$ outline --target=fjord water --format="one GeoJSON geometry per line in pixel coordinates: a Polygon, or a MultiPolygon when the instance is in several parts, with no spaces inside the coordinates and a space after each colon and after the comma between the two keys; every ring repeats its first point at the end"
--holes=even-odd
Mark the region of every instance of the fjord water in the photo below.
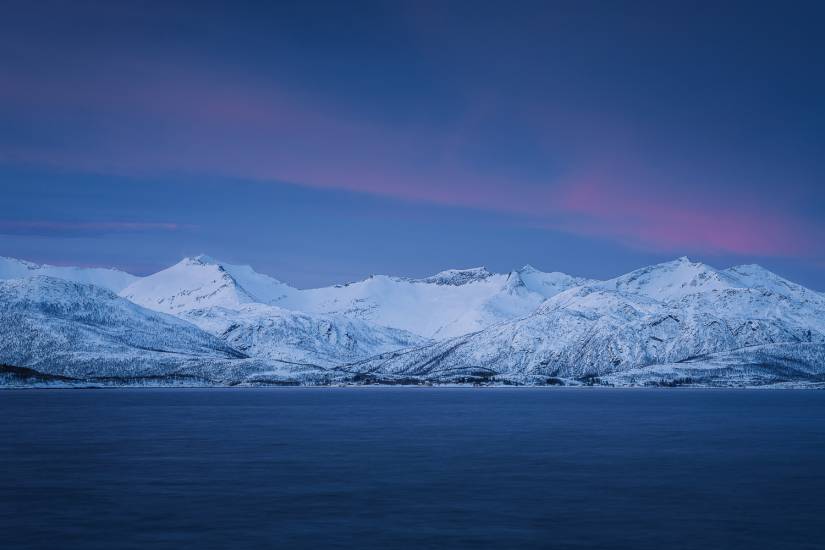
{"type": "Polygon", "coordinates": [[[650,548],[822,548],[825,527],[825,391],[396,388],[29,390],[0,392],[0,530],[3,548],[145,548],[331,547],[650,548]]]}

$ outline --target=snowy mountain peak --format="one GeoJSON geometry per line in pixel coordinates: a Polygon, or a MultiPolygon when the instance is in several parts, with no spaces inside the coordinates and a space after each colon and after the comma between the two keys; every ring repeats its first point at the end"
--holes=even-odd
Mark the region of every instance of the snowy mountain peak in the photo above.
{"type": "Polygon", "coordinates": [[[509,273],[505,282],[503,289],[504,292],[510,294],[528,291],[528,290],[521,276],[521,270],[514,270],[509,273]]]}
{"type": "Polygon", "coordinates": [[[544,298],[549,298],[568,289],[586,284],[596,283],[596,281],[578,277],[574,277],[560,272],[543,272],[528,265],[520,269],[518,273],[526,288],[533,292],[537,293],[544,298]]]}
{"type": "Polygon", "coordinates": [[[682,256],[672,260],[647,266],[648,269],[669,270],[684,270],[686,269],[699,271],[710,270],[715,270],[715,268],[701,262],[691,260],[688,256],[682,256]]]}
{"type": "Polygon", "coordinates": [[[10,257],[0,256],[0,265],[9,266],[17,266],[21,268],[32,269],[36,269],[43,266],[24,260],[10,257]]]}
{"type": "Polygon", "coordinates": [[[747,264],[733,267],[723,271],[728,275],[736,279],[742,287],[751,288],[759,288],[763,289],[799,300],[819,300],[818,293],[814,292],[807,288],[786,279],[757,264],[747,264]]]}
{"type": "Polygon", "coordinates": [[[675,260],[646,267],[636,270],[611,280],[605,281],[604,286],[614,290],[630,293],[641,294],[659,300],[677,300],[689,294],[737,287],[739,283],[735,278],[726,273],[700,262],[693,262],[688,258],[684,256],[675,260]]]}
{"type": "Polygon", "coordinates": [[[233,309],[248,303],[272,303],[294,290],[273,278],[257,273],[250,266],[235,266],[221,263],[205,255],[201,255],[194,257],[187,257],[171,267],[139,280],[125,288],[120,295],[147,308],[170,313],[178,313],[193,309],[218,306],[233,309]]]}
{"type": "Polygon", "coordinates": [[[451,269],[440,272],[430,277],[421,279],[421,282],[443,285],[459,286],[475,282],[484,281],[494,275],[484,267],[477,267],[466,269],[451,269]]]}
{"type": "Polygon", "coordinates": [[[184,258],[182,261],[187,262],[191,264],[210,265],[220,265],[220,262],[216,260],[212,257],[208,255],[204,254],[200,254],[196,256],[184,258]]]}
{"type": "Polygon", "coordinates": [[[773,285],[780,281],[786,285],[800,286],[785,279],[765,268],[757,264],[744,264],[728,268],[725,272],[735,277],[743,282],[747,286],[752,286],[773,285]]]}

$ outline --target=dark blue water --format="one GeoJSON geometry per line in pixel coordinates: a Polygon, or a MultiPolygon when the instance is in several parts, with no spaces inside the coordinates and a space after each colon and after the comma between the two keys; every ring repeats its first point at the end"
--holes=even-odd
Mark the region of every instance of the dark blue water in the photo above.
{"type": "Polygon", "coordinates": [[[805,391],[320,388],[235,390],[49,390],[0,392],[0,545],[4,548],[154,548],[323,547],[394,548],[491,547],[676,549],[680,548],[771,549],[825,547],[825,391],[805,391]]]}

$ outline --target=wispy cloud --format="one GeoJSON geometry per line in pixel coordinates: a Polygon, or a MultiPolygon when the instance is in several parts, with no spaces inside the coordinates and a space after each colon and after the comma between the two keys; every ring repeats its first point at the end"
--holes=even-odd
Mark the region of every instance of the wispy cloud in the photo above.
{"type": "MultiPolygon", "coordinates": [[[[83,113],[79,124],[90,128],[76,139],[56,144],[39,143],[6,147],[0,160],[38,164],[96,172],[143,176],[170,173],[203,174],[290,183],[317,188],[340,189],[404,199],[451,205],[530,212],[546,200],[540,188],[509,192],[522,183],[501,174],[493,175],[459,150],[467,139],[464,117],[450,127],[437,129],[414,123],[392,125],[352,115],[334,103],[305,99],[271,84],[216,77],[207,73],[155,68],[148,77],[126,82],[120,79],[88,81],[79,78],[72,83],[17,79],[0,94],[9,109],[35,117],[33,126],[83,113]],[[58,86],[63,90],[58,97],[48,92],[58,86]]],[[[471,121],[476,115],[472,109],[467,115],[471,121]]]]}
{"type": "MultiPolygon", "coordinates": [[[[695,187],[665,183],[655,174],[611,173],[608,165],[586,151],[576,156],[574,170],[599,176],[579,178],[568,173],[554,174],[490,171],[481,158],[465,152],[487,111],[496,110],[483,102],[452,122],[436,127],[418,122],[390,123],[359,116],[337,104],[291,93],[269,82],[154,66],[133,79],[74,76],[68,81],[39,76],[14,79],[0,90],[0,115],[12,119],[23,117],[29,126],[46,130],[54,120],[72,120],[78,139],[32,141],[4,148],[0,161],[31,163],[84,171],[141,176],[181,173],[289,183],[321,189],[339,189],[407,200],[522,215],[525,221],[659,251],[690,251],[777,256],[810,256],[822,253],[823,225],[801,222],[791,205],[776,203],[772,194],[753,193],[747,200],[719,193],[711,186],[695,187]]],[[[181,230],[185,227],[172,223],[108,222],[0,221],[0,233],[67,234],[181,230]]],[[[568,113],[563,124],[572,134],[586,125],[589,129],[577,142],[595,134],[592,120],[578,121],[568,113]]],[[[622,150],[625,146],[604,130],[599,147],[622,150]]],[[[546,142],[538,147],[537,157],[553,155],[546,142]]],[[[543,113],[542,124],[553,112],[543,113]]]]}
{"type": "Polygon", "coordinates": [[[58,221],[40,220],[33,221],[21,220],[0,220],[0,234],[11,235],[34,235],[67,236],[95,235],[117,233],[162,232],[178,231],[186,229],[194,229],[193,225],[157,222],[143,222],[121,221],[99,222],[58,221]]]}

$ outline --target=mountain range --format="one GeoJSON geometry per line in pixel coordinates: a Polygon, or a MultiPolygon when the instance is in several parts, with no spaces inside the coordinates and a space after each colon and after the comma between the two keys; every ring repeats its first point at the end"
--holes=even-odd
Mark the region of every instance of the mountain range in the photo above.
{"type": "Polygon", "coordinates": [[[313,289],[298,289],[245,266],[226,264],[204,255],[188,258],[150,276],[138,277],[113,269],[44,266],[9,258],[0,260],[0,385],[178,385],[393,383],[445,383],[559,385],[825,386],[825,296],[781,277],[755,264],[720,270],[684,257],[603,281],[543,272],[528,265],[508,273],[493,273],[484,268],[449,270],[421,279],[377,275],[358,282],[313,289]]]}

